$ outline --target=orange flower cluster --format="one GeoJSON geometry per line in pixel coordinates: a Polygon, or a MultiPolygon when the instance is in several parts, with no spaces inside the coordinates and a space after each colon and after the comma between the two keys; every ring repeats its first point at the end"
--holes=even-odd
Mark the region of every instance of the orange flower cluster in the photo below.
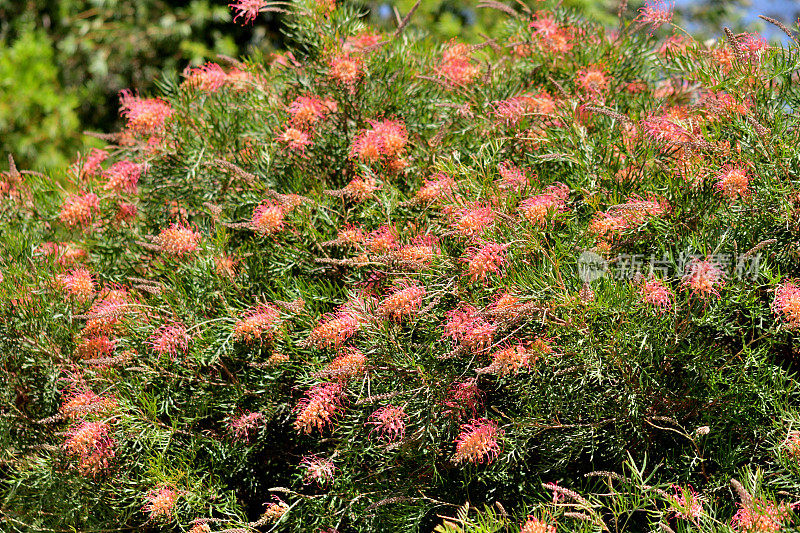
{"type": "Polygon", "coordinates": [[[109,435],[110,425],[104,422],[93,422],[83,421],[69,429],[63,446],[68,455],[75,457],[78,461],[78,469],[82,474],[94,477],[108,468],[111,460],[115,455],[115,440],[109,435]]]}
{"type": "Polygon", "coordinates": [[[371,128],[360,130],[350,148],[350,158],[356,158],[365,163],[383,162],[391,170],[401,170],[405,165],[403,154],[408,141],[408,134],[404,123],[399,120],[386,119],[381,121],[369,120],[371,128]]]}
{"type": "Polygon", "coordinates": [[[322,433],[325,428],[333,424],[333,420],[343,409],[341,405],[344,393],[343,385],[337,383],[324,383],[315,386],[307,392],[305,396],[299,403],[297,407],[297,417],[294,423],[294,429],[303,434],[310,434],[314,429],[322,433]]]}
{"type": "Polygon", "coordinates": [[[152,135],[161,133],[167,120],[174,112],[169,103],[159,98],[140,98],[127,89],[120,93],[121,113],[127,120],[127,130],[134,135],[152,135]]]}
{"type": "Polygon", "coordinates": [[[364,374],[366,362],[366,356],[358,349],[351,347],[347,347],[342,350],[341,354],[328,364],[322,371],[317,374],[317,377],[337,380],[342,382],[346,382],[353,378],[364,374]]]}
{"type": "Polygon", "coordinates": [[[145,497],[146,503],[143,509],[149,515],[152,520],[161,520],[165,521],[171,518],[174,511],[177,498],[179,494],[174,488],[167,486],[164,486],[150,490],[145,497]]]}
{"type": "Polygon", "coordinates": [[[471,84],[477,77],[480,73],[480,67],[472,62],[472,53],[469,45],[462,43],[457,43],[452,41],[444,51],[440,62],[436,69],[437,74],[453,86],[466,86],[471,84]]]}
{"type": "Polygon", "coordinates": [[[260,305],[247,311],[243,317],[234,324],[233,331],[233,337],[236,339],[246,343],[250,343],[263,340],[265,336],[270,336],[280,318],[280,313],[278,309],[270,305],[260,305]]]}
{"type": "Polygon", "coordinates": [[[379,408],[370,415],[368,423],[375,426],[372,431],[377,431],[382,439],[392,442],[403,439],[405,435],[406,421],[408,417],[403,408],[390,405],[379,408]]]}
{"type": "Polygon", "coordinates": [[[58,275],[58,282],[68,295],[76,298],[81,301],[85,301],[91,298],[95,293],[95,282],[90,272],[83,268],[70,270],[67,274],[58,275]]]}
{"type": "Polygon", "coordinates": [[[488,348],[492,344],[497,326],[485,320],[477,309],[471,305],[465,304],[460,308],[446,312],[447,321],[444,327],[444,337],[451,337],[460,344],[474,351],[481,351],[488,348]]]}
{"type": "Polygon", "coordinates": [[[800,328],[800,285],[792,281],[786,281],[776,288],[773,302],[771,306],[774,313],[778,314],[783,318],[787,328],[792,329],[800,328]]]}
{"type": "Polygon", "coordinates": [[[163,229],[157,237],[155,241],[164,253],[177,257],[182,257],[195,252],[198,248],[201,237],[199,232],[193,230],[187,225],[183,223],[173,223],[167,228],[163,229]]]}
{"type": "Polygon", "coordinates": [[[498,455],[500,451],[500,446],[498,439],[502,436],[503,432],[494,421],[484,418],[479,419],[473,419],[461,426],[461,431],[456,441],[456,450],[451,462],[457,463],[470,462],[474,464],[486,462],[491,463],[498,455]]]}
{"type": "Polygon", "coordinates": [[[398,321],[405,317],[412,315],[420,309],[426,290],[422,285],[413,284],[401,284],[389,295],[381,301],[378,307],[378,313],[383,316],[398,321]]]}
{"type": "Polygon", "coordinates": [[[88,225],[99,208],[99,198],[93,192],[84,194],[72,195],[66,198],[61,208],[59,215],[59,220],[67,226],[71,227],[88,225]]]}

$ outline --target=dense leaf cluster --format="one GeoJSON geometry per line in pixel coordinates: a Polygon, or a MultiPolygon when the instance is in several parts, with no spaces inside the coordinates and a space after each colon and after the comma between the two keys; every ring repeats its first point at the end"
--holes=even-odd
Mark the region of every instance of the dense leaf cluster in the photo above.
{"type": "Polygon", "coordinates": [[[0,176],[0,350],[5,383],[0,417],[2,520],[8,531],[98,530],[209,531],[605,531],[778,531],[794,519],[790,505],[800,491],[795,328],[800,324],[799,216],[796,45],[772,49],[753,35],[734,35],[707,48],[679,31],[663,42],[646,33],[653,16],[623,17],[618,31],[605,30],[558,6],[485,3],[508,20],[480,46],[435,42],[402,22],[394,33],[373,33],[353,9],[321,1],[259,7],[287,9],[289,52],[272,61],[207,65],[163,86],[160,98],[123,97],[124,129],[103,152],[86,153],[68,170],[69,191],[50,178],[12,167],[0,176]]]}

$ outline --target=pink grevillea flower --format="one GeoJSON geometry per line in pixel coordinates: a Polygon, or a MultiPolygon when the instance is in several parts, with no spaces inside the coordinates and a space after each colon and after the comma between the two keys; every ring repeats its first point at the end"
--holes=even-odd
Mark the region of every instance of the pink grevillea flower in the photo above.
{"type": "Polygon", "coordinates": [[[84,226],[88,225],[99,208],[99,200],[98,196],[92,193],[69,195],[65,200],[61,208],[59,215],[59,220],[68,227],[84,226]]]}
{"type": "Polygon", "coordinates": [[[82,169],[85,174],[90,175],[96,175],[99,170],[100,172],[102,162],[108,158],[109,154],[107,151],[93,148],[86,160],[82,169]]]}
{"type": "Polygon", "coordinates": [[[552,185],[539,194],[523,201],[519,206],[519,210],[523,217],[529,222],[543,228],[550,223],[552,223],[552,218],[555,214],[566,210],[566,201],[569,195],[569,190],[567,186],[559,183],[552,185]]]}
{"type": "Polygon", "coordinates": [[[364,244],[370,252],[378,254],[389,252],[397,247],[397,231],[393,226],[385,225],[369,233],[366,237],[364,244]]]}
{"type": "Polygon", "coordinates": [[[87,157],[82,162],[82,167],[80,160],[74,163],[71,168],[75,173],[82,177],[91,177],[97,175],[102,170],[101,166],[102,162],[108,158],[109,154],[107,151],[93,148],[87,157]]]}
{"type": "Polygon", "coordinates": [[[142,510],[149,514],[151,520],[167,520],[171,518],[174,512],[175,505],[179,494],[175,489],[167,486],[151,489],[145,496],[146,502],[142,510]]]}
{"type": "Polygon", "coordinates": [[[594,94],[603,92],[607,89],[609,81],[607,74],[602,65],[593,65],[585,69],[579,71],[576,78],[579,86],[584,92],[594,94]]]}
{"type": "Polygon", "coordinates": [[[493,374],[504,375],[517,372],[523,369],[527,369],[534,363],[536,358],[534,354],[525,349],[523,345],[516,345],[499,350],[491,354],[492,361],[488,367],[477,369],[477,373],[482,374],[493,374]]]}
{"type": "Polygon", "coordinates": [[[657,115],[651,115],[641,122],[641,127],[645,134],[658,142],[669,146],[682,145],[691,142],[693,138],[692,133],[687,127],[679,123],[676,119],[665,116],[657,115]]]}
{"type": "Polygon", "coordinates": [[[365,235],[362,229],[351,224],[347,224],[344,228],[339,230],[337,234],[337,238],[334,240],[327,244],[347,245],[351,246],[363,243],[365,235]]]}
{"type": "Polygon", "coordinates": [[[520,533],[556,533],[556,527],[548,522],[532,516],[528,516],[526,522],[521,527],[520,533]]]}
{"type": "Polygon", "coordinates": [[[776,503],[753,498],[751,501],[739,504],[739,508],[731,521],[731,526],[738,531],[750,533],[778,533],[784,530],[784,524],[790,521],[790,506],[785,503],[776,503]]]}
{"type": "Polygon", "coordinates": [[[129,222],[135,219],[138,213],[138,207],[133,204],[125,202],[120,202],[117,206],[117,211],[115,217],[115,221],[121,223],[125,222],[129,222]]]}
{"type": "Polygon", "coordinates": [[[659,217],[665,214],[669,211],[669,204],[663,199],[655,198],[645,199],[635,196],[626,202],[612,206],[609,211],[622,218],[626,227],[632,229],[638,227],[652,217],[659,217]]]}
{"type": "Polygon", "coordinates": [[[682,34],[673,34],[665,39],[658,48],[657,52],[660,56],[665,57],[669,54],[677,54],[682,53],[690,49],[694,45],[693,41],[682,34]]]}
{"type": "Polygon", "coordinates": [[[282,229],[284,224],[285,210],[283,206],[274,202],[265,202],[256,207],[253,212],[250,223],[252,229],[263,235],[269,235],[277,232],[282,229]]]}
{"type": "Polygon", "coordinates": [[[132,134],[149,135],[159,133],[163,129],[165,122],[174,112],[174,111],[167,102],[159,98],[141,98],[134,95],[130,90],[125,90],[120,93],[121,111],[121,115],[127,119],[127,128],[132,134]]]}
{"type": "Polygon", "coordinates": [[[104,335],[96,336],[83,338],[76,347],[76,355],[82,359],[96,359],[109,357],[113,352],[116,345],[115,341],[104,335]]]}
{"type": "Polygon", "coordinates": [[[65,274],[58,276],[58,281],[68,295],[76,298],[80,300],[86,300],[95,294],[95,283],[91,274],[87,269],[74,269],[65,274]]]}
{"type": "Polygon", "coordinates": [[[249,441],[257,431],[260,426],[264,424],[264,417],[262,413],[246,411],[239,415],[228,420],[228,425],[231,432],[235,438],[244,441],[249,441]]]}
{"type": "Polygon", "coordinates": [[[686,266],[686,273],[682,279],[681,285],[690,288],[693,295],[706,299],[713,295],[719,297],[718,289],[724,284],[725,273],[720,269],[719,265],[708,260],[700,260],[695,258],[686,266]]]}
{"type": "Polygon", "coordinates": [[[306,484],[315,483],[320,487],[328,484],[333,480],[335,473],[335,465],[330,459],[322,458],[315,455],[311,455],[302,457],[300,464],[305,470],[303,479],[306,484]]]}
{"type": "Polygon", "coordinates": [[[369,121],[371,129],[365,129],[360,131],[354,140],[350,152],[350,157],[366,162],[374,162],[380,160],[394,160],[400,157],[408,142],[408,135],[405,125],[402,121],[386,119],[382,121],[369,121]]]}
{"type": "Polygon", "coordinates": [[[506,293],[502,293],[497,295],[486,311],[488,316],[504,320],[513,320],[520,317],[520,314],[523,308],[523,305],[519,298],[511,294],[506,293]]]}
{"type": "Polygon", "coordinates": [[[366,365],[366,357],[359,349],[352,347],[346,347],[341,350],[340,354],[329,363],[323,370],[316,374],[316,377],[336,380],[341,382],[345,382],[355,377],[363,376],[366,365]]]}
{"type": "Polygon", "coordinates": [[[533,28],[535,35],[540,36],[549,37],[559,32],[560,27],[559,23],[554,18],[552,12],[544,11],[537,11],[532,15],[532,19],[528,26],[529,28],[533,28]]]}
{"type": "Polygon", "coordinates": [[[725,115],[740,116],[747,114],[751,106],[750,102],[743,102],[735,96],[729,93],[723,92],[708,91],[702,96],[701,104],[712,114],[708,119],[715,119],[720,112],[725,115]]]}
{"type": "Polygon", "coordinates": [[[329,65],[329,69],[328,74],[331,79],[347,88],[354,93],[356,85],[363,74],[363,62],[360,58],[352,56],[348,53],[343,53],[331,58],[329,65]]]}
{"type": "Polygon", "coordinates": [[[639,294],[643,302],[654,307],[657,312],[663,313],[673,308],[674,295],[670,287],[668,287],[662,279],[651,277],[640,280],[639,294]]]}
{"type": "Polygon", "coordinates": [[[436,69],[437,74],[449,83],[458,86],[465,86],[471,84],[480,73],[480,67],[472,62],[472,54],[469,45],[462,43],[456,43],[452,40],[444,51],[440,62],[436,69]]]}
{"type": "Polygon", "coordinates": [[[392,252],[393,259],[412,268],[420,268],[429,265],[440,252],[436,236],[426,235],[414,237],[411,244],[402,246],[392,252]]]}
{"type": "Polygon", "coordinates": [[[313,386],[300,401],[296,409],[298,414],[294,424],[295,430],[306,435],[317,429],[321,435],[327,426],[332,426],[334,418],[343,410],[342,404],[344,393],[344,387],[338,383],[323,383],[313,386]]]}
{"type": "Polygon", "coordinates": [[[503,375],[515,373],[521,370],[530,368],[536,358],[535,354],[527,350],[521,345],[515,345],[498,350],[491,354],[492,361],[489,366],[476,370],[480,374],[494,374],[503,375]]]}
{"type": "Polygon", "coordinates": [[[506,263],[505,251],[508,245],[501,244],[494,242],[484,242],[482,245],[470,247],[467,252],[469,257],[463,259],[467,264],[467,273],[471,281],[475,282],[479,281],[486,282],[490,275],[500,275],[502,266],[506,263]]]}
{"type": "Polygon", "coordinates": [[[611,207],[607,212],[598,212],[589,224],[588,230],[606,241],[612,241],[621,236],[624,231],[634,229],[640,225],[646,220],[648,216],[654,216],[658,213],[655,209],[648,211],[648,207],[653,207],[649,204],[643,205],[637,205],[622,204],[611,207]]]}
{"type": "Polygon", "coordinates": [[[80,248],[73,242],[64,242],[60,243],[50,242],[43,242],[36,249],[36,253],[45,256],[55,256],[59,265],[71,265],[86,259],[88,255],[86,251],[80,248]]]}
{"type": "Polygon", "coordinates": [[[530,113],[529,108],[529,97],[525,96],[517,96],[502,100],[493,102],[495,116],[503,123],[508,126],[514,126],[524,119],[530,113]]]}
{"type": "Polygon", "coordinates": [[[695,491],[693,487],[689,486],[685,488],[677,485],[671,485],[675,492],[670,501],[673,515],[678,518],[691,521],[696,522],[703,516],[703,502],[699,494],[695,491]]]}
{"type": "MultiPolygon", "coordinates": [[[[533,35],[536,48],[553,55],[560,55],[570,51],[574,46],[573,40],[576,29],[569,26],[562,27],[554,18],[552,12],[538,11],[533,14],[533,19],[528,26],[534,29],[533,35]]],[[[525,51],[524,47],[519,50],[525,51]]]]}
{"type": "Polygon", "coordinates": [[[498,182],[499,188],[503,190],[510,190],[514,192],[517,192],[526,186],[529,181],[526,175],[525,169],[520,168],[510,161],[503,161],[498,166],[498,170],[502,178],[498,182]]]}
{"type": "Polygon", "coordinates": [[[155,239],[156,244],[161,248],[161,251],[169,255],[180,257],[193,253],[198,249],[201,237],[199,232],[193,230],[187,225],[183,223],[173,223],[167,228],[163,229],[155,239]]]}
{"type": "Polygon", "coordinates": [[[451,337],[461,345],[475,351],[480,351],[489,347],[492,343],[497,326],[485,320],[474,306],[464,304],[461,308],[450,311],[446,313],[447,321],[444,327],[444,337],[451,337]]]}
{"type": "Polygon", "coordinates": [[[455,186],[455,182],[452,177],[444,173],[437,173],[428,180],[426,180],[424,185],[419,189],[415,195],[416,202],[431,202],[441,198],[450,193],[455,186]]]}
{"type": "Polygon", "coordinates": [[[724,166],[717,175],[717,181],[714,187],[723,194],[727,199],[734,200],[740,197],[746,197],[749,193],[749,178],[747,170],[742,165],[736,165],[730,164],[724,166]]]}
{"type": "Polygon", "coordinates": [[[496,213],[488,205],[478,202],[474,202],[457,210],[453,214],[453,220],[451,224],[454,229],[463,235],[469,237],[473,237],[479,234],[492,225],[496,219],[496,213]]]}
{"type": "Polygon", "coordinates": [[[358,176],[352,180],[343,188],[339,191],[343,197],[359,202],[363,201],[373,196],[373,194],[378,188],[376,180],[370,176],[358,176]]]}
{"type": "Polygon", "coordinates": [[[240,17],[244,19],[244,23],[252,23],[257,17],[259,13],[270,5],[269,0],[237,0],[227,5],[236,13],[233,20],[235,23],[240,17]]]}
{"type": "Polygon", "coordinates": [[[318,348],[334,346],[339,346],[356,333],[360,328],[362,320],[355,312],[343,310],[325,318],[321,323],[312,330],[307,340],[307,343],[318,348]]]}
{"type": "Polygon", "coordinates": [[[674,2],[670,2],[663,0],[647,0],[644,7],[640,8],[639,15],[636,20],[643,25],[650,26],[651,32],[664,24],[668,24],[672,21],[674,6],[674,2]]]}
{"type": "Polygon", "coordinates": [[[115,440],[109,436],[110,426],[104,422],[90,422],[84,421],[74,426],[68,430],[66,439],[63,446],[68,455],[78,458],[78,468],[83,475],[95,476],[108,468],[110,461],[115,455],[115,440]]]}
{"type": "Polygon", "coordinates": [[[398,321],[405,317],[415,314],[421,308],[423,299],[426,294],[426,289],[422,286],[412,282],[408,282],[397,285],[393,290],[392,293],[385,297],[380,303],[377,310],[380,315],[398,321]]]}
{"type": "Polygon", "coordinates": [[[192,68],[187,68],[184,72],[187,85],[194,87],[202,91],[211,93],[219,90],[228,80],[228,75],[219,64],[210,62],[201,66],[192,68]]]}
{"type": "Polygon", "coordinates": [[[593,233],[607,244],[621,236],[623,232],[636,229],[650,218],[661,216],[668,212],[669,206],[664,200],[656,199],[646,200],[635,196],[627,202],[613,206],[606,212],[598,212],[590,223],[588,230],[593,233]]]}
{"type": "Polygon", "coordinates": [[[103,172],[103,177],[107,179],[106,185],[105,183],[102,189],[107,191],[135,193],[138,181],[141,175],[143,166],[126,160],[112,164],[108,169],[103,172]]]}
{"type": "Polygon", "coordinates": [[[227,72],[226,84],[227,84],[236,90],[241,91],[245,90],[253,84],[255,78],[251,72],[234,68],[227,72]]]}
{"type": "Polygon", "coordinates": [[[458,464],[465,462],[476,464],[485,462],[490,463],[498,456],[500,449],[498,439],[502,436],[503,432],[494,421],[485,418],[473,419],[461,426],[461,431],[456,441],[456,450],[451,462],[458,464]]]}
{"type": "Polygon", "coordinates": [[[313,145],[310,134],[303,130],[293,126],[287,126],[285,130],[276,137],[277,142],[285,143],[287,147],[297,152],[304,153],[306,147],[313,145]]]}
{"type": "Polygon", "coordinates": [[[744,36],[737,38],[738,43],[741,50],[749,59],[757,61],[760,60],[764,52],[769,49],[768,41],[763,37],[754,33],[746,33],[744,36]]]}
{"type": "Polygon", "coordinates": [[[153,333],[149,339],[149,343],[151,347],[156,353],[172,357],[176,357],[179,352],[185,354],[188,350],[188,345],[191,338],[185,327],[178,325],[166,325],[160,327],[153,333]]]}
{"type": "Polygon", "coordinates": [[[456,383],[452,385],[443,401],[445,408],[445,414],[452,417],[460,417],[469,412],[472,417],[476,417],[478,408],[483,405],[483,395],[478,387],[476,378],[471,378],[461,383],[456,383]]]}
{"type": "Polygon", "coordinates": [[[116,325],[120,323],[124,316],[130,312],[132,307],[132,303],[129,298],[127,291],[117,288],[105,289],[93,302],[88,315],[88,319],[83,332],[84,335],[110,335],[116,325]]]}
{"type": "Polygon", "coordinates": [[[265,510],[260,519],[270,522],[276,522],[290,509],[289,505],[278,497],[273,495],[274,502],[267,503],[265,510]]]}
{"type": "Polygon", "coordinates": [[[383,39],[380,33],[372,33],[366,30],[354,35],[346,38],[342,48],[344,52],[359,51],[375,45],[383,39]]]}
{"type": "Polygon", "coordinates": [[[274,329],[280,318],[280,313],[278,309],[270,305],[260,305],[247,311],[242,318],[235,323],[233,329],[233,334],[234,338],[243,342],[250,343],[263,340],[266,337],[270,337],[274,329]]]}
{"type": "Polygon", "coordinates": [[[289,104],[288,111],[292,118],[292,123],[299,128],[309,128],[313,126],[324,118],[330,110],[329,104],[316,97],[299,96],[289,104]]]}
{"type": "Polygon", "coordinates": [[[376,431],[382,439],[391,442],[402,440],[405,436],[406,420],[408,416],[402,407],[389,405],[380,408],[371,414],[367,423],[375,426],[371,432],[376,431]]]}
{"type": "Polygon", "coordinates": [[[197,522],[196,520],[203,520],[201,519],[195,519],[195,523],[192,526],[187,533],[212,533],[211,526],[206,522],[197,522]]]}
{"type": "Polygon", "coordinates": [[[91,413],[102,416],[107,415],[116,410],[118,405],[116,399],[113,397],[99,395],[88,389],[79,389],[65,396],[59,409],[59,414],[66,418],[82,418],[91,413]]]}
{"type": "Polygon", "coordinates": [[[780,316],[784,319],[785,326],[789,329],[795,329],[800,327],[800,285],[792,281],[786,281],[777,287],[775,291],[775,296],[771,306],[773,312],[780,316]]]}

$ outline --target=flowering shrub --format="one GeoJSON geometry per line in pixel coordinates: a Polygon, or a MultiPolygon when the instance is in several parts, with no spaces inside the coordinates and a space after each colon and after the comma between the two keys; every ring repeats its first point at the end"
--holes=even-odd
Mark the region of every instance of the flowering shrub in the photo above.
{"type": "Polygon", "coordinates": [[[55,180],[13,166],[0,175],[0,359],[3,370],[0,479],[3,531],[130,530],[214,532],[225,531],[776,531],[798,525],[793,501],[800,490],[797,329],[800,324],[800,180],[796,121],[798,49],[765,46],[757,36],[728,34],[722,42],[704,45],[680,33],[659,39],[671,27],[670,3],[650,1],[639,14],[623,11],[618,30],[604,30],[548,0],[525,5],[483,2],[508,22],[482,45],[426,40],[410,17],[387,35],[366,28],[354,7],[321,1],[271,2],[232,1],[237,24],[279,10],[288,18],[290,50],[269,60],[205,65],[167,82],[158,97],[123,92],[120,111],[126,125],[107,148],[82,155],[55,180]]]}

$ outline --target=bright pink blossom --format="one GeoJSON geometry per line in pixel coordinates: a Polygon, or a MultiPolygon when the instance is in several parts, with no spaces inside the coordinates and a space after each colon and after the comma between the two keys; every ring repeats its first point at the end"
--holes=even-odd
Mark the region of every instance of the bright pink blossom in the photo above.
{"type": "Polygon", "coordinates": [[[503,432],[494,421],[484,418],[479,419],[473,419],[461,426],[461,431],[456,441],[456,451],[452,459],[455,464],[469,462],[476,464],[485,462],[490,463],[497,457],[500,451],[500,445],[498,441],[503,432]]]}
{"type": "Polygon", "coordinates": [[[267,0],[236,0],[229,4],[228,4],[236,14],[234,17],[234,22],[240,18],[240,17],[244,19],[244,23],[253,22],[257,17],[261,10],[269,6],[271,1],[267,0]]]}
{"type": "Polygon", "coordinates": [[[391,442],[404,439],[405,434],[406,422],[405,421],[408,417],[403,408],[390,405],[379,408],[370,415],[368,423],[375,426],[372,430],[378,432],[381,438],[391,442]]]}

